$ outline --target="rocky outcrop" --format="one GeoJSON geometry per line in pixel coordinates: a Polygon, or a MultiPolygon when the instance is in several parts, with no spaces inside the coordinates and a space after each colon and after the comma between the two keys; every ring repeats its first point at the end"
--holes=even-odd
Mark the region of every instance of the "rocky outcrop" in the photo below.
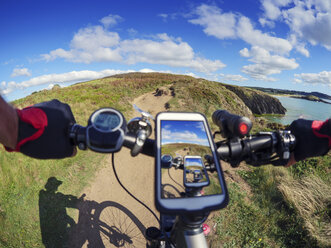
{"type": "Polygon", "coordinates": [[[278,99],[260,91],[250,89],[242,87],[235,86],[229,85],[224,85],[227,89],[233,92],[239,97],[243,100],[243,101],[254,114],[285,114],[286,110],[282,105],[278,99]]]}
{"type": "Polygon", "coordinates": [[[319,102],[325,103],[327,104],[331,104],[331,102],[326,101],[318,97],[312,95],[308,95],[306,96],[289,96],[292,98],[296,98],[310,101],[319,102]]]}

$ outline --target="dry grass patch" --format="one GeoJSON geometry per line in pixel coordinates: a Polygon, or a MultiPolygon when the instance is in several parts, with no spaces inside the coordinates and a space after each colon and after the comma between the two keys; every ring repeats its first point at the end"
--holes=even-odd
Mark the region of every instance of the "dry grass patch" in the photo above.
{"type": "Polygon", "coordinates": [[[279,185],[279,188],[286,200],[293,205],[304,220],[305,226],[309,231],[313,237],[317,239],[320,243],[327,246],[331,245],[331,190],[330,185],[328,185],[318,177],[311,175],[302,178],[298,180],[284,177],[284,178],[279,185]]]}

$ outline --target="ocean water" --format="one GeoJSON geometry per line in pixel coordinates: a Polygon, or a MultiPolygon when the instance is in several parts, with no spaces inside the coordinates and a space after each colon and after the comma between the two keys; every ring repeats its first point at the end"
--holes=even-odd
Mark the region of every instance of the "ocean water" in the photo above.
{"type": "Polygon", "coordinates": [[[287,110],[286,114],[282,117],[268,117],[269,120],[286,125],[299,118],[314,120],[325,120],[331,117],[331,104],[329,104],[318,102],[311,101],[300,99],[282,96],[277,96],[281,103],[287,110]]]}

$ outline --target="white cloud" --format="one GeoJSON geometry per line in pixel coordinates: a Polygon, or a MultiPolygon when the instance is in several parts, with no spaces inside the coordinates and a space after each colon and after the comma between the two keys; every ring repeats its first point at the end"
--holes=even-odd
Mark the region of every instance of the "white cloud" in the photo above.
{"type": "Polygon", "coordinates": [[[11,77],[24,76],[29,76],[27,77],[31,76],[31,73],[28,68],[15,68],[12,73],[11,76],[11,77]]]}
{"type": "Polygon", "coordinates": [[[156,64],[160,64],[175,67],[184,67],[193,69],[200,72],[209,73],[221,69],[226,66],[219,60],[210,60],[197,56],[190,45],[179,38],[173,38],[164,33],[155,35],[149,39],[143,39],[121,40],[118,34],[107,30],[101,26],[94,26],[81,29],[76,33],[70,43],[70,50],[65,50],[61,48],[54,50],[47,54],[43,54],[42,58],[47,61],[50,61],[58,58],[62,58],[72,62],[80,62],[84,63],[99,62],[121,62],[129,64],[145,63],[156,64]]]}
{"type": "Polygon", "coordinates": [[[300,53],[306,57],[309,57],[310,55],[309,51],[308,50],[307,48],[306,50],[306,44],[302,42],[298,41],[298,40],[295,34],[292,34],[289,36],[289,40],[295,49],[300,53]]]}
{"type": "Polygon", "coordinates": [[[5,95],[11,92],[15,89],[16,89],[16,82],[12,81],[8,82],[8,83],[4,81],[1,82],[1,86],[0,93],[3,95],[5,95]]]}
{"type": "Polygon", "coordinates": [[[114,26],[119,23],[117,22],[123,21],[123,18],[121,16],[117,15],[111,15],[111,14],[107,16],[102,18],[100,21],[103,25],[107,28],[111,26],[114,26]]]}
{"type": "Polygon", "coordinates": [[[143,68],[145,69],[140,69],[139,72],[146,73],[151,73],[155,72],[162,73],[168,73],[172,74],[185,75],[197,78],[199,78],[199,76],[198,76],[192,72],[188,72],[182,73],[183,72],[178,73],[168,70],[164,71],[164,70],[162,71],[158,70],[158,71],[148,68],[143,68]]]}
{"type": "Polygon", "coordinates": [[[199,78],[199,76],[191,72],[186,72],[188,73],[183,73],[183,75],[185,75],[190,76],[195,78],[199,78]]]}
{"type": "Polygon", "coordinates": [[[181,66],[182,60],[187,61],[193,59],[194,55],[193,49],[185,42],[176,42],[170,39],[168,36],[164,37],[160,35],[161,39],[156,41],[152,40],[144,40],[140,39],[128,40],[124,40],[120,45],[120,49],[126,56],[125,60],[130,64],[134,64],[138,62],[145,62],[154,64],[157,63],[165,64],[169,64],[173,66],[181,66]],[[175,54],[178,56],[176,60],[175,54]]]}
{"type": "Polygon", "coordinates": [[[244,77],[241,75],[225,74],[227,75],[223,74],[219,74],[222,76],[222,80],[226,82],[228,81],[232,82],[230,81],[241,82],[246,81],[249,79],[245,77],[244,77]]]}
{"type": "Polygon", "coordinates": [[[127,31],[130,36],[136,36],[138,33],[138,31],[132,28],[129,28],[127,31]]]}
{"type": "Polygon", "coordinates": [[[52,89],[55,85],[56,84],[49,84],[47,88],[45,89],[49,90],[52,89]]]}
{"type": "Polygon", "coordinates": [[[331,0],[261,0],[262,8],[264,12],[262,17],[259,20],[261,25],[263,26],[267,25],[271,27],[274,23],[276,21],[284,22],[289,26],[291,35],[295,35],[299,41],[296,43],[290,42],[295,47],[297,51],[307,57],[309,56],[309,52],[305,47],[305,43],[308,42],[313,45],[319,44],[331,51],[331,0]]]}
{"type": "Polygon", "coordinates": [[[236,18],[235,14],[231,13],[222,13],[221,9],[215,6],[211,6],[203,4],[196,8],[196,13],[198,16],[198,18],[189,20],[190,23],[200,25],[204,27],[204,31],[207,35],[214,36],[220,39],[231,38],[236,38],[236,33],[235,29],[236,25],[236,18]]]}
{"type": "Polygon", "coordinates": [[[247,17],[241,16],[238,22],[237,33],[238,31],[238,36],[249,44],[253,46],[258,46],[267,50],[268,51],[272,51],[281,54],[285,54],[289,53],[292,49],[292,44],[291,46],[290,42],[285,39],[275,37],[268,35],[270,34],[263,33],[259,30],[255,29],[250,21],[247,17]]]}
{"type": "Polygon", "coordinates": [[[302,83],[302,80],[297,78],[295,78],[292,80],[295,84],[302,83]]]}
{"type": "MultiPolygon", "coordinates": [[[[136,72],[133,70],[117,70],[107,69],[100,71],[91,71],[87,70],[79,71],[73,71],[65,73],[57,74],[47,74],[32,78],[29,80],[21,82],[17,82],[13,81],[9,82],[2,81],[0,84],[0,90],[1,94],[5,95],[10,93],[16,90],[20,90],[35,86],[48,85],[43,89],[51,89],[56,83],[62,87],[66,87],[66,83],[81,82],[101,78],[118,74],[128,73],[131,72],[136,72]]],[[[145,68],[138,71],[141,72],[147,73],[152,72],[157,72],[177,74],[171,71],[157,71],[148,68],[145,68]]],[[[193,73],[184,73],[184,75],[188,75],[194,77],[198,77],[193,73]]]]}
{"type": "Polygon", "coordinates": [[[261,64],[253,64],[244,66],[243,67],[241,71],[246,74],[247,74],[251,77],[257,80],[273,82],[278,80],[276,78],[268,77],[268,75],[280,73],[280,71],[269,67],[269,66],[261,64]]]}
{"type": "Polygon", "coordinates": [[[161,18],[162,18],[163,21],[166,22],[170,19],[170,20],[174,20],[178,18],[176,17],[183,15],[180,13],[173,13],[169,14],[165,13],[161,13],[161,14],[156,15],[161,18]]]}
{"type": "Polygon", "coordinates": [[[311,1],[306,1],[294,2],[296,3],[294,7],[283,11],[283,17],[285,21],[289,26],[292,32],[302,39],[307,41],[314,45],[320,44],[329,50],[331,50],[331,3],[328,1],[323,1],[313,0],[311,1]]]}
{"type": "Polygon", "coordinates": [[[254,28],[249,18],[241,15],[235,14],[231,12],[227,13],[222,13],[222,10],[215,6],[205,5],[207,4],[203,4],[196,8],[196,12],[197,18],[189,20],[190,23],[198,25],[204,27],[203,31],[208,35],[213,36],[219,39],[237,39],[239,38],[252,45],[253,46],[258,46],[270,51],[276,52],[280,54],[286,54],[290,52],[292,48],[290,42],[285,39],[272,36],[259,30],[254,28]]]}
{"type": "Polygon", "coordinates": [[[239,52],[241,56],[249,58],[249,61],[253,62],[254,64],[247,65],[242,67],[242,72],[249,75],[253,78],[258,80],[271,81],[276,81],[276,79],[268,77],[269,75],[281,73],[283,70],[291,70],[295,69],[299,66],[294,59],[290,59],[277,55],[272,55],[266,50],[260,47],[254,46],[249,51],[246,47],[239,52]]]}
{"type": "Polygon", "coordinates": [[[74,71],[66,73],[58,74],[48,74],[32,78],[29,80],[18,83],[13,81],[9,82],[10,83],[2,82],[1,84],[3,88],[2,94],[7,94],[15,90],[28,88],[32,86],[47,85],[52,84],[69,83],[85,81],[100,78],[117,74],[124,73],[133,72],[130,70],[126,71],[116,70],[112,70],[109,69],[101,71],[90,71],[86,70],[82,71],[74,71]]]}
{"type": "Polygon", "coordinates": [[[122,59],[120,54],[116,47],[119,43],[120,39],[119,35],[116,33],[108,31],[101,26],[94,26],[81,29],[76,33],[70,43],[71,50],[65,50],[61,48],[52,51],[48,54],[43,54],[41,57],[47,61],[55,60],[57,58],[63,58],[69,61],[74,62],[90,63],[93,62],[102,62],[121,61],[122,59]]]}
{"type": "Polygon", "coordinates": [[[160,16],[164,22],[168,22],[167,21],[169,15],[164,13],[158,14],[159,18],[160,16]]]}
{"type": "Polygon", "coordinates": [[[155,70],[147,68],[145,68],[140,70],[139,71],[139,72],[146,73],[157,72],[155,70]]]}
{"type": "Polygon", "coordinates": [[[265,18],[259,18],[259,22],[263,27],[267,26],[271,28],[274,28],[275,27],[275,23],[272,21],[265,18]]]}
{"type": "Polygon", "coordinates": [[[286,6],[294,0],[261,0],[262,8],[264,10],[264,14],[265,18],[270,20],[274,20],[278,19],[281,15],[281,11],[280,7],[282,7],[286,6]]]}
{"type": "Polygon", "coordinates": [[[193,132],[186,130],[181,132],[177,132],[169,129],[162,128],[161,133],[162,131],[162,136],[165,143],[192,143],[202,145],[209,145],[208,142],[208,140],[203,138],[199,138],[197,134],[194,132],[193,132]]]}
{"type": "Polygon", "coordinates": [[[317,84],[326,85],[330,87],[331,89],[331,71],[321,71],[323,72],[315,73],[307,73],[295,74],[295,76],[294,81],[298,83],[302,83],[301,82],[309,84],[317,84]]]}

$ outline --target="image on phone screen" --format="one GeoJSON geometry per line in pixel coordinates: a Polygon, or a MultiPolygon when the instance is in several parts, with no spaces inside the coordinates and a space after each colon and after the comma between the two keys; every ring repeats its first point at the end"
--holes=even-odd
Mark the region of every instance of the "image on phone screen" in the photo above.
{"type": "Polygon", "coordinates": [[[171,120],[161,120],[161,133],[160,137],[161,149],[161,198],[177,198],[188,197],[188,194],[183,194],[183,192],[195,191],[200,196],[214,195],[223,193],[220,184],[219,178],[217,171],[211,172],[205,167],[208,163],[206,157],[214,156],[208,136],[206,127],[203,121],[171,120]]]}
{"type": "Polygon", "coordinates": [[[183,172],[184,180],[183,178],[184,184],[185,188],[199,188],[203,187],[208,186],[210,182],[209,179],[206,169],[200,156],[191,156],[187,155],[184,159],[184,168],[183,172]]]}

